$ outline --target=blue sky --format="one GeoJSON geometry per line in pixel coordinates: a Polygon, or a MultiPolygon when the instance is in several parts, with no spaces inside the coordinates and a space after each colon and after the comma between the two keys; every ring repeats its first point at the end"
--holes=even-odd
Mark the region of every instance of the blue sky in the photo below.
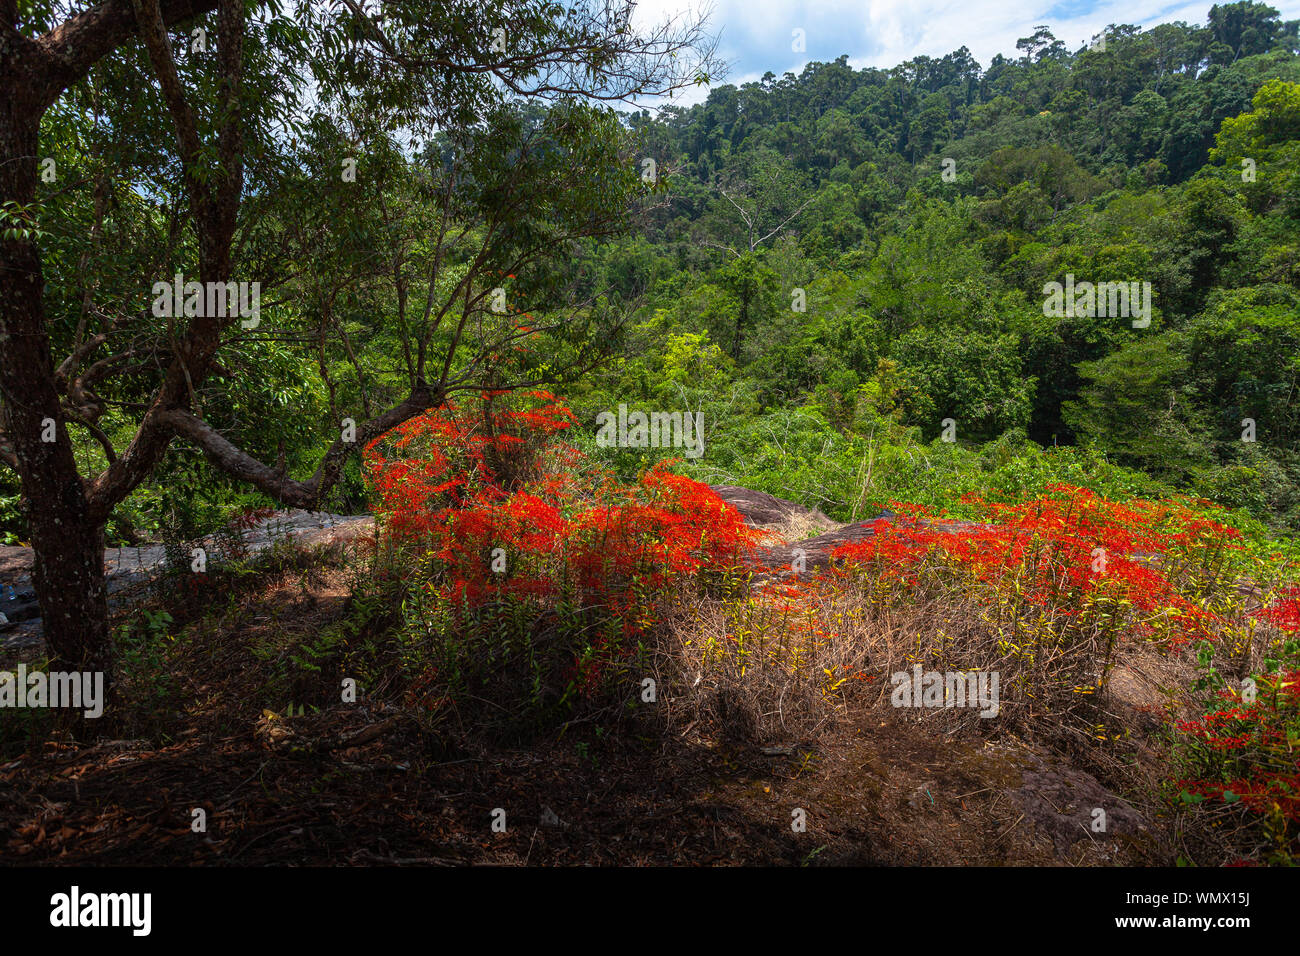
{"type": "MultiPolygon", "coordinates": [[[[1016,56],[1015,41],[1032,33],[1034,25],[1045,24],[1071,49],[1081,45],[1110,23],[1130,23],[1145,27],[1179,20],[1202,25],[1214,0],[1172,3],[1167,0],[935,0],[712,0],[711,30],[721,33],[720,51],[731,67],[725,82],[738,85],[760,78],[765,71],[799,73],[808,61],[830,61],[845,53],[854,67],[890,67],[919,55],[942,56],[965,45],[985,68],[996,53],[1016,56]],[[806,35],[806,53],[792,51],[792,33],[801,28],[806,35]]],[[[640,0],[635,19],[658,21],[710,0],[640,0]]],[[[1284,20],[1300,18],[1300,0],[1271,0],[1284,20]]],[[[673,101],[681,106],[704,100],[708,90],[695,90],[673,101]]]]}

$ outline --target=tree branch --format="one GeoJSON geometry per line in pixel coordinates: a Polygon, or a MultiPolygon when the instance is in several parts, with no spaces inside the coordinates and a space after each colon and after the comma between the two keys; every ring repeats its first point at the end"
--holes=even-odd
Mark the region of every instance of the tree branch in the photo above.
{"type": "MultiPolygon", "coordinates": [[[[54,103],[65,89],[83,76],[95,62],[119,47],[137,32],[137,21],[132,8],[132,0],[109,0],[67,20],[39,39],[36,44],[44,58],[43,68],[33,73],[40,100],[45,108],[54,103]]],[[[218,0],[159,0],[158,5],[162,22],[168,26],[196,17],[215,9],[218,0]]]]}
{"type": "Polygon", "coordinates": [[[185,97],[158,0],[131,0],[142,41],[153,64],[163,98],[175,126],[179,158],[192,204],[199,215],[206,215],[209,197],[194,174],[196,169],[201,148],[195,115],[185,97]]]}
{"type": "Polygon", "coordinates": [[[401,403],[356,428],[355,441],[346,442],[340,437],[331,446],[314,474],[305,481],[296,481],[239,449],[206,422],[185,409],[172,409],[158,413],[158,421],[202,450],[212,464],[225,473],[249,483],[286,505],[318,511],[320,501],[337,481],[344,462],[351,453],[396,426],[441,403],[442,392],[422,387],[416,389],[401,403]]]}
{"type": "Polygon", "coordinates": [[[769,238],[778,233],[787,224],[799,215],[811,202],[811,198],[802,204],[788,217],[766,235],[761,238],[754,243],[754,248],[756,248],[769,238]]]}

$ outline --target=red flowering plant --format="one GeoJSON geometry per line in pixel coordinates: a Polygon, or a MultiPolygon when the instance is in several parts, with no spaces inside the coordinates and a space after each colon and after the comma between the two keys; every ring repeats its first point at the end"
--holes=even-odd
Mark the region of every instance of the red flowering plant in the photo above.
{"type": "Polygon", "coordinates": [[[1040,498],[1008,505],[970,496],[963,499],[976,515],[972,521],[950,521],[919,508],[893,503],[899,518],[874,522],[874,535],[834,550],[838,575],[871,592],[873,602],[886,607],[917,600],[919,594],[959,596],[979,625],[965,628],[961,639],[946,631],[929,642],[918,636],[914,661],[942,668],[998,668],[1004,691],[1045,704],[1051,694],[1091,695],[1105,685],[1121,641],[1154,642],[1173,649],[1238,633],[1244,625],[1232,611],[1233,587],[1244,564],[1236,530],[1210,516],[1197,502],[1110,501],[1082,488],[1055,484],[1040,498]]]}
{"type": "MultiPolygon", "coordinates": [[[[978,518],[971,522],[953,522],[895,503],[901,519],[875,522],[874,535],[836,550],[837,575],[870,591],[873,606],[891,608],[935,594],[970,603],[982,627],[953,628],[917,637],[913,660],[935,666],[995,668],[1002,671],[1002,687],[1062,715],[1071,708],[1058,691],[1090,696],[1103,687],[1121,648],[1138,642],[1178,655],[1193,649],[1200,677],[1188,691],[1210,693],[1203,716],[1174,725],[1175,790],[1182,805],[1214,802],[1221,809],[1258,816],[1276,859],[1293,859],[1300,820],[1300,649],[1300,588],[1283,584],[1296,570],[1283,555],[1269,553],[1228,525],[1225,514],[1204,500],[1114,502],[1072,486],[1053,486],[1043,498],[1009,505],[967,498],[978,518]],[[1250,678],[1248,699],[1215,670],[1215,660],[1250,678]]],[[[1105,726],[1094,723],[1092,736],[1106,740],[1105,726]]]]}
{"type": "Polygon", "coordinates": [[[684,588],[725,582],[755,539],[739,515],[706,486],[672,473],[667,462],[650,469],[632,486],[621,485],[556,437],[575,422],[570,410],[551,393],[537,391],[518,394],[485,393],[472,402],[433,409],[371,443],[365,450],[365,469],[386,539],[410,566],[406,576],[405,630],[408,640],[421,646],[455,691],[474,683],[529,688],[529,702],[542,707],[595,697],[627,682],[629,669],[647,654],[646,640],[663,610],[684,588]]]}
{"type": "Polygon", "coordinates": [[[1282,632],[1291,633],[1300,632],[1300,586],[1290,586],[1281,591],[1276,601],[1266,607],[1261,615],[1262,619],[1274,625],[1282,632]]]}
{"type": "MultiPolygon", "coordinates": [[[[1251,557],[1223,516],[1200,502],[1110,501],[1082,488],[1058,484],[1040,498],[1012,504],[966,498],[974,517],[957,522],[918,506],[890,503],[899,518],[873,521],[843,534],[856,540],[833,549],[831,570],[809,576],[790,567],[762,569],[766,581],[743,600],[701,611],[699,638],[691,643],[692,671],[713,682],[812,690],[811,703],[844,702],[849,694],[888,694],[886,683],[869,681],[920,664],[933,671],[998,671],[1005,708],[998,715],[1034,732],[1068,728],[1069,737],[1110,738],[1088,701],[1105,683],[1124,643],[1178,651],[1198,641],[1232,642],[1250,630],[1240,611],[1235,582],[1249,569],[1251,557]]],[[[781,697],[782,714],[789,715],[793,693],[781,697]]],[[[961,722],[969,717],[946,710],[944,716],[961,722]]]]}
{"type": "Polygon", "coordinates": [[[1197,655],[1203,677],[1197,684],[1216,691],[1200,717],[1178,722],[1175,755],[1178,776],[1175,787],[1179,804],[1207,812],[1221,825],[1225,816],[1238,818],[1246,835],[1258,832],[1260,838],[1239,837],[1234,843],[1248,848],[1253,855],[1263,854],[1267,862],[1292,864],[1300,853],[1300,668],[1300,586],[1284,586],[1253,618],[1263,632],[1258,642],[1265,650],[1261,674],[1232,683],[1222,678],[1214,667],[1214,647],[1204,644],[1197,655]]]}

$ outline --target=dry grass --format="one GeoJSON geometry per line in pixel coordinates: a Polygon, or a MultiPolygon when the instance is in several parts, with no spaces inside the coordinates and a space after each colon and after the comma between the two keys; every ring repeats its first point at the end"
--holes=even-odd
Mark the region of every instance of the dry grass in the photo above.
{"type": "Polygon", "coordinates": [[[779,524],[770,526],[766,529],[771,536],[772,543],[790,545],[837,529],[842,526],[817,511],[793,511],[779,524]]]}
{"type": "MultiPolygon", "coordinates": [[[[1064,620],[1050,614],[1028,626],[1022,621],[1000,619],[971,590],[909,587],[904,593],[869,577],[805,583],[788,595],[779,583],[723,599],[696,597],[680,600],[666,611],[651,668],[667,723],[679,731],[706,724],[732,737],[766,743],[813,738],[827,726],[865,710],[892,709],[890,676],[920,664],[926,672],[996,672],[999,677],[998,714],[983,718],[978,707],[905,708],[897,716],[926,723],[936,732],[951,736],[1012,736],[1035,741],[1113,780],[1125,779],[1153,792],[1167,771],[1164,735],[1170,719],[1187,719],[1201,711],[1192,687],[1198,675],[1194,655],[1186,649],[1172,652],[1162,645],[1123,640],[1111,645],[1104,633],[1063,631],[1064,620]]],[[[1249,655],[1258,656],[1270,637],[1260,632],[1249,655]]]]}
{"type": "Polygon", "coordinates": [[[731,600],[698,599],[680,602],[666,618],[653,676],[661,684],[679,690],[673,701],[683,725],[712,717],[759,739],[791,738],[811,733],[855,701],[870,706],[890,706],[891,676],[920,664],[926,671],[999,673],[1000,708],[995,718],[980,718],[978,708],[921,708],[917,714],[941,723],[945,732],[986,732],[994,726],[1037,735],[1052,723],[1079,736],[1092,726],[1077,715],[1100,674],[1103,651],[1099,641],[1076,641],[1069,646],[1042,645],[1033,656],[1007,646],[980,602],[961,593],[909,591],[905,601],[887,587],[846,580],[805,585],[792,598],[778,585],[731,600]]]}

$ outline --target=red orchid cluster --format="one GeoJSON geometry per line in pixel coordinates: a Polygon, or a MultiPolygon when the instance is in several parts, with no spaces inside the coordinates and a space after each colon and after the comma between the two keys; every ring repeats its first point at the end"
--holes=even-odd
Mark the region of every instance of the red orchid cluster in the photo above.
{"type": "Polygon", "coordinates": [[[1261,815],[1275,814],[1300,823],[1300,756],[1296,755],[1300,722],[1300,670],[1260,677],[1257,700],[1250,704],[1240,703],[1231,691],[1220,695],[1235,704],[1178,724],[1200,758],[1201,772],[1196,778],[1179,781],[1184,792],[1236,802],[1261,815]]]}
{"type": "MultiPolygon", "coordinates": [[[[364,466],[376,504],[376,512],[385,519],[389,534],[400,541],[418,541],[436,532],[448,510],[498,500],[534,468],[542,467],[538,460],[549,438],[574,424],[572,413],[550,392],[532,391],[520,396],[540,404],[521,410],[502,406],[501,399],[511,392],[484,392],[477,407],[449,403],[408,421],[370,442],[364,450],[364,466]]],[[[563,471],[556,471],[554,477],[563,479],[563,471]]]]}
{"type": "MultiPolygon", "coordinates": [[[[1287,860],[1295,847],[1287,849],[1287,840],[1296,838],[1284,821],[1300,824],[1300,671],[1292,670],[1258,677],[1257,698],[1248,704],[1240,700],[1235,691],[1223,690],[1219,696],[1229,704],[1177,725],[1183,736],[1180,744],[1196,775],[1179,781],[1186,803],[1212,798],[1240,806],[1275,823],[1268,830],[1287,860]]],[[[1285,635],[1300,631],[1300,586],[1284,587],[1276,601],[1254,616],[1260,622],[1271,624],[1285,635]]]]}
{"type": "Polygon", "coordinates": [[[1267,608],[1261,614],[1262,619],[1271,623],[1283,632],[1294,633],[1300,631],[1300,585],[1286,588],[1279,597],[1267,608]]]}
{"type": "Polygon", "coordinates": [[[365,448],[365,466],[378,513],[391,540],[432,560],[425,593],[445,606],[471,611],[498,597],[595,609],[617,619],[626,635],[645,630],[656,595],[677,581],[733,567],[756,539],[739,514],[705,485],[671,473],[668,462],[654,466],[629,488],[587,465],[576,450],[555,438],[575,422],[571,411],[551,393],[536,391],[517,395],[487,391],[471,406],[444,405],[402,425],[365,448]]]}
{"type": "Polygon", "coordinates": [[[867,565],[879,568],[880,579],[916,586],[924,576],[942,572],[964,576],[997,600],[1014,593],[1015,604],[1069,621],[1098,616],[1103,607],[1108,620],[1123,612],[1127,634],[1140,637],[1164,636],[1175,644],[1214,638],[1221,623],[1219,616],[1195,598],[1207,575],[1216,576],[1238,532],[1174,502],[1112,502],[1074,485],[1053,485],[1044,498],[1016,504],[1002,504],[971,496],[962,499],[978,512],[976,521],[948,521],[899,503],[891,503],[902,519],[873,521],[874,536],[834,550],[841,569],[867,565]]]}

